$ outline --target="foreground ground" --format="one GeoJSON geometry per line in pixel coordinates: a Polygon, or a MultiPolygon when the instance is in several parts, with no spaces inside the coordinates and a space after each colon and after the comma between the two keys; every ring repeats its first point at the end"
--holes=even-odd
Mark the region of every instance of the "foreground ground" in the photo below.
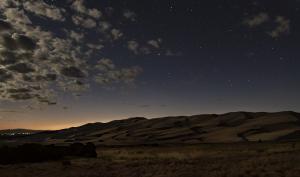
{"type": "Polygon", "coordinates": [[[20,164],[16,165],[0,166],[0,177],[249,177],[300,177],[300,142],[296,143],[249,143],[227,144],[207,144],[179,147],[172,146],[158,147],[138,147],[98,148],[99,157],[96,159],[72,159],[68,161],[72,162],[67,164],[67,160],[56,162],[50,162],[35,164],[20,164]]]}

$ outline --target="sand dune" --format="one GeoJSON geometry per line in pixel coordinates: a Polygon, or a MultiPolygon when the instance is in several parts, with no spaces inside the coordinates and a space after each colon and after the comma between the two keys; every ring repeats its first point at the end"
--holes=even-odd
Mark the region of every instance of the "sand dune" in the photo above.
{"type": "Polygon", "coordinates": [[[208,143],[226,143],[235,142],[258,141],[275,141],[300,140],[300,114],[293,112],[263,113],[236,112],[219,115],[212,114],[210,115],[200,115],[188,116],[168,117],[152,119],[140,118],[133,118],[122,120],[118,120],[106,123],[92,123],[77,127],[55,131],[43,132],[28,136],[11,140],[11,142],[34,142],[62,144],[76,142],[92,142],[98,145],[146,145],[169,144],[185,144],[208,143]]]}

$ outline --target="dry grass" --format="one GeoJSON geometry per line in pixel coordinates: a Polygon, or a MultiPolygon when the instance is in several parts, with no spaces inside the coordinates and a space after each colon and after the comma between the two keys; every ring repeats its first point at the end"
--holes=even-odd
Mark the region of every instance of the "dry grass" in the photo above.
{"type": "Polygon", "coordinates": [[[38,164],[24,164],[4,166],[0,166],[0,177],[300,177],[300,143],[255,143],[245,144],[208,144],[180,147],[135,147],[113,148],[98,148],[99,159],[72,159],[70,165],[65,165],[61,162],[50,162],[38,164]]]}

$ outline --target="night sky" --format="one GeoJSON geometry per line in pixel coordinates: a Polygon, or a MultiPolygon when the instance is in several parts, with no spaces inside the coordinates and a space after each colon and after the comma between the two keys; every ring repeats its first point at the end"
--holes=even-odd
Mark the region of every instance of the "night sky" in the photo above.
{"type": "Polygon", "coordinates": [[[151,118],[156,117],[200,114],[207,113],[222,113],[236,111],[300,111],[300,32],[300,1],[296,0],[281,1],[277,0],[209,0],[203,1],[193,0],[38,0],[0,0],[0,129],[14,128],[55,129],[79,125],[90,122],[104,122],[116,119],[140,116],[151,118]]]}

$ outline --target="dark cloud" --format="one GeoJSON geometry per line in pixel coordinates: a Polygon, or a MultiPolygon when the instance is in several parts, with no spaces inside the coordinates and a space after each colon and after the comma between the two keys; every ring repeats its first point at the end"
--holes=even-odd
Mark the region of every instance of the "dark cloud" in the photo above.
{"type": "Polygon", "coordinates": [[[85,76],[85,75],[79,68],[72,66],[73,67],[68,67],[64,68],[61,70],[61,74],[65,75],[63,76],[71,77],[80,78],[84,78],[85,76]]]}
{"type": "Polygon", "coordinates": [[[4,47],[9,50],[15,50],[20,49],[27,50],[31,50],[35,49],[36,45],[34,41],[30,38],[24,35],[20,35],[16,34],[12,35],[12,36],[8,34],[5,34],[1,36],[1,39],[0,44],[4,47]]]}
{"type": "Polygon", "coordinates": [[[35,49],[36,45],[36,43],[30,38],[24,35],[17,35],[16,37],[16,41],[18,45],[21,49],[27,50],[31,50],[35,49]]]}
{"type": "Polygon", "coordinates": [[[0,44],[4,47],[9,50],[14,50],[18,49],[17,43],[10,35],[6,34],[4,35],[2,35],[1,38],[0,44]]]}
{"type": "Polygon", "coordinates": [[[17,89],[8,89],[7,92],[11,93],[15,93],[13,94],[18,93],[26,93],[31,92],[30,89],[26,88],[19,88],[17,89]]]}
{"type": "MultiPolygon", "coordinates": [[[[29,82],[38,82],[47,81],[49,82],[56,81],[57,77],[57,75],[55,74],[47,74],[45,75],[41,75],[31,76],[23,75],[23,80],[29,82]]],[[[36,89],[40,89],[40,87],[35,87],[36,89]]]]}
{"type": "Polygon", "coordinates": [[[29,65],[25,63],[17,63],[19,64],[12,65],[6,68],[9,70],[14,71],[20,73],[28,73],[36,71],[29,65]]]}
{"type": "Polygon", "coordinates": [[[43,80],[50,81],[55,81],[57,79],[57,75],[55,74],[47,74],[41,78],[45,79],[43,80]]]}
{"type": "Polygon", "coordinates": [[[14,53],[7,50],[3,50],[1,51],[0,52],[0,65],[5,65],[3,66],[7,65],[14,64],[17,62],[17,59],[14,53]]]}
{"type": "Polygon", "coordinates": [[[8,71],[4,69],[0,69],[0,82],[5,83],[7,81],[12,79],[13,78],[12,74],[8,73],[8,71]]]}
{"type": "Polygon", "coordinates": [[[16,94],[10,94],[9,97],[10,98],[14,100],[29,100],[35,98],[35,95],[28,93],[18,93],[16,94]]]}
{"type": "Polygon", "coordinates": [[[0,20],[0,32],[7,31],[9,31],[13,29],[11,24],[2,20],[0,20]]]}

